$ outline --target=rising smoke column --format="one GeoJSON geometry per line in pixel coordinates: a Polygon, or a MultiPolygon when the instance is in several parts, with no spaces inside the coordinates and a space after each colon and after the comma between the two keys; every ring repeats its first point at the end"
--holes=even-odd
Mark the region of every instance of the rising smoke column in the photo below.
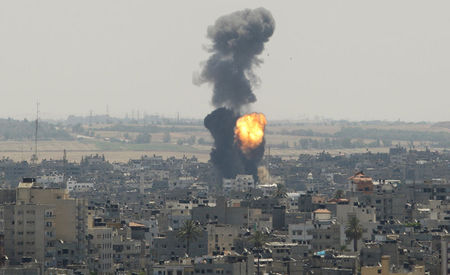
{"type": "Polygon", "coordinates": [[[216,107],[227,107],[238,113],[243,106],[256,101],[256,97],[252,90],[252,87],[257,79],[252,70],[254,66],[258,66],[262,61],[257,57],[264,49],[264,43],[267,42],[274,32],[275,22],[270,12],[262,7],[254,10],[247,9],[242,11],[238,11],[221,17],[216,21],[214,25],[209,27],[207,33],[207,37],[213,41],[211,49],[209,50],[212,54],[206,63],[198,79],[198,83],[211,83],[213,86],[213,91],[212,104],[216,107]]]}
{"type": "Polygon", "coordinates": [[[207,116],[204,121],[205,126],[211,133],[214,139],[214,147],[211,152],[211,160],[224,178],[233,178],[240,173],[252,174],[257,179],[257,166],[264,153],[264,140],[249,152],[241,150],[239,142],[235,140],[235,127],[242,107],[256,101],[256,97],[252,90],[258,79],[252,70],[256,66],[260,65],[263,61],[257,57],[264,49],[264,43],[268,41],[274,32],[275,22],[270,12],[262,7],[254,10],[248,9],[235,12],[218,18],[214,24],[208,28],[207,37],[213,42],[209,51],[211,55],[205,64],[199,76],[195,80],[196,84],[209,83],[213,86],[212,103],[217,109],[207,116]]]}

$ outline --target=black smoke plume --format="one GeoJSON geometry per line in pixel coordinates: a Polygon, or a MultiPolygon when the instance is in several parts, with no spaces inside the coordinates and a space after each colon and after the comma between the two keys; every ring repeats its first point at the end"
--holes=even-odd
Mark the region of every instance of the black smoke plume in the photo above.
{"type": "Polygon", "coordinates": [[[216,21],[214,25],[209,27],[207,33],[207,37],[212,40],[213,44],[210,50],[212,54],[206,63],[198,79],[198,83],[203,83],[207,82],[213,84],[213,95],[212,102],[215,107],[227,107],[236,111],[240,110],[242,106],[252,103],[256,101],[256,97],[252,90],[257,78],[252,70],[254,66],[257,66],[263,62],[257,57],[264,49],[264,43],[267,42],[274,32],[275,22],[270,12],[262,7],[254,10],[248,9],[232,13],[221,17],[216,21]]]}
{"type": "Polygon", "coordinates": [[[205,64],[196,82],[200,84],[205,83],[211,83],[213,87],[212,103],[217,109],[207,116],[204,121],[205,126],[211,133],[214,139],[214,146],[211,152],[211,160],[224,178],[233,178],[238,174],[251,174],[257,180],[257,167],[264,154],[264,142],[250,154],[244,154],[236,143],[234,135],[234,128],[242,107],[256,101],[256,97],[252,90],[258,79],[252,70],[256,66],[260,65],[263,61],[257,57],[264,49],[264,43],[268,41],[274,32],[275,22],[270,12],[262,7],[254,10],[248,9],[235,12],[218,18],[214,25],[208,28],[207,37],[212,40],[211,55],[205,64]]]}
{"type": "Polygon", "coordinates": [[[243,172],[243,164],[240,152],[234,141],[234,127],[238,116],[231,110],[224,108],[219,108],[214,111],[205,117],[204,122],[205,127],[210,131],[214,139],[214,146],[211,151],[210,156],[212,162],[225,178],[233,178],[238,174],[243,172]]]}

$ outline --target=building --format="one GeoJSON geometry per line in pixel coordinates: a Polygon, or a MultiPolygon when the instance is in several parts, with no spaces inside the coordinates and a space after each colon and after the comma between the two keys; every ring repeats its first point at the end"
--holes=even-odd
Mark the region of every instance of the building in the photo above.
{"type": "Polygon", "coordinates": [[[210,275],[221,274],[234,274],[251,275],[255,274],[254,260],[253,255],[242,256],[238,255],[227,255],[225,256],[203,257],[196,261],[194,265],[194,274],[206,274],[210,275]]]}
{"type": "Polygon", "coordinates": [[[308,247],[311,247],[311,241],[313,237],[312,233],[311,233],[314,228],[312,221],[304,221],[306,222],[295,224],[289,224],[288,227],[288,240],[293,243],[303,244],[304,245],[308,245],[308,247]]]}
{"type": "Polygon", "coordinates": [[[74,261],[81,261],[85,255],[85,250],[86,214],[83,200],[75,199],[69,197],[65,189],[51,188],[45,189],[36,185],[35,179],[31,178],[24,178],[16,190],[16,199],[14,204],[6,205],[2,205],[3,215],[3,220],[5,225],[4,232],[8,237],[7,246],[7,253],[13,263],[17,263],[21,262],[23,258],[30,258],[35,259],[40,262],[46,267],[52,267],[56,265],[56,241],[59,240],[65,243],[70,243],[74,245],[77,257],[74,261]]]}
{"type": "Polygon", "coordinates": [[[239,237],[240,231],[239,227],[230,225],[214,224],[208,224],[206,228],[208,235],[208,255],[213,255],[223,253],[230,252],[234,250],[234,240],[239,237]]]}
{"type": "Polygon", "coordinates": [[[255,187],[255,182],[252,175],[237,175],[235,179],[223,179],[223,190],[227,192],[232,191],[244,192],[248,192],[250,189],[254,189],[255,187]]]}
{"type": "Polygon", "coordinates": [[[103,222],[101,218],[92,218],[92,222],[89,222],[88,233],[88,252],[89,258],[88,265],[90,270],[102,275],[114,274],[113,257],[113,229],[105,225],[107,224],[103,222]]]}
{"type": "Polygon", "coordinates": [[[450,274],[450,259],[449,255],[450,249],[449,251],[450,243],[450,235],[446,235],[441,237],[441,273],[444,274],[450,274]]]}
{"type": "MultiPolygon", "coordinates": [[[[413,270],[409,271],[399,272],[391,272],[390,267],[390,256],[382,256],[381,262],[381,266],[365,266],[361,267],[361,275],[379,275],[377,274],[386,275],[423,275],[425,274],[425,270],[424,266],[415,266],[414,265],[413,270]]],[[[448,274],[446,273],[441,273],[444,274],[448,274]]]]}
{"type": "Polygon", "coordinates": [[[177,231],[169,231],[163,236],[158,237],[154,238],[154,245],[152,248],[152,258],[155,260],[169,260],[177,258],[183,258],[188,254],[192,257],[196,257],[206,255],[208,254],[208,233],[206,230],[202,230],[200,236],[196,239],[189,242],[189,250],[187,247],[187,242],[184,241],[177,237],[177,231]]]}
{"type": "Polygon", "coordinates": [[[69,179],[66,183],[66,188],[68,192],[75,192],[80,191],[80,192],[92,190],[94,188],[94,184],[92,183],[80,183],[73,179],[69,179]]]}
{"type": "Polygon", "coordinates": [[[366,176],[362,171],[357,173],[353,176],[349,178],[349,186],[350,191],[355,192],[361,192],[365,194],[369,194],[373,192],[374,188],[372,178],[367,176],[366,176]]]}

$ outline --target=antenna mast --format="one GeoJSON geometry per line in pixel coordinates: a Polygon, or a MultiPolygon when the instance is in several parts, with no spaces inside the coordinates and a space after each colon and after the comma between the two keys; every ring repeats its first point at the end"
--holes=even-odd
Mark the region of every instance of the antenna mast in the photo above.
{"type": "Polygon", "coordinates": [[[34,144],[35,142],[34,150],[35,148],[34,153],[31,160],[33,164],[36,164],[38,159],[38,130],[39,112],[39,102],[37,102],[36,105],[36,112],[35,129],[34,144]]]}

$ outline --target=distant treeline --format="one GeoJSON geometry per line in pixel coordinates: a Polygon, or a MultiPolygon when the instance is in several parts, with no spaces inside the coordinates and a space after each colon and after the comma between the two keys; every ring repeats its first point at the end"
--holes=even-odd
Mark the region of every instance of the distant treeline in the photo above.
{"type": "Polygon", "coordinates": [[[296,147],[300,147],[305,149],[310,148],[318,149],[331,148],[350,148],[367,147],[390,146],[393,141],[422,142],[431,142],[434,146],[446,148],[450,146],[450,133],[442,132],[420,131],[407,130],[367,128],[355,127],[345,127],[333,134],[322,133],[304,129],[290,130],[284,130],[279,133],[285,135],[312,137],[319,137],[322,139],[300,139],[296,147]],[[363,139],[373,140],[373,142],[367,143],[363,143],[363,139]]]}
{"type": "MultiPolygon", "coordinates": [[[[300,136],[319,137],[332,137],[335,135],[326,133],[314,132],[313,130],[307,129],[303,129],[287,130],[285,129],[281,131],[280,130],[279,134],[284,135],[300,136]]],[[[274,134],[274,132],[270,131],[265,131],[271,134],[274,134]]]]}
{"type": "Polygon", "coordinates": [[[331,149],[340,149],[363,148],[386,147],[392,146],[392,142],[385,140],[377,140],[370,142],[365,142],[361,139],[353,140],[349,138],[327,138],[329,137],[321,139],[313,138],[302,138],[290,144],[286,141],[279,144],[275,144],[274,147],[282,149],[292,148],[299,149],[324,149],[322,150],[331,149]]]}
{"type": "Polygon", "coordinates": [[[293,148],[298,149],[319,149],[323,150],[330,149],[340,149],[363,148],[386,147],[392,146],[392,142],[385,140],[376,140],[372,142],[365,142],[361,139],[353,140],[349,138],[330,138],[302,138],[292,143],[285,141],[279,144],[272,145],[273,147],[283,149],[293,148]]]}
{"type": "Polygon", "coordinates": [[[421,131],[403,130],[391,130],[370,128],[366,129],[357,127],[351,127],[349,128],[342,128],[339,132],[335,133],[335,137],[355,138],[372,139],[387,139],[391,140],[414,141],[429,141],[434,143],[441,144],[448,146],[450,145],[450,133],[442,132],[421,131]]]}
{"type": "MultiPolygon", "coordinates": [[[[8,119],[0,119],[0,137],[4,140],[16,140],[33,139],[35,136],[35,132],[36,126],[35,121],[21,120],[15,120],[10,118],[8,119]]],[[[39,122],[38,127],[38,139],[41,140],[50,139],[69,140],[73,138],[68,132],[61,128],[53,124],[45,122],[39,122]]]]}
{"type": "Polygon", "coordinates": [[[450,121],[445,121],[443,122],[439,122],[434,124],[433,126],[435,127],[439,127],[448,128],[450,129],[450,121]]]}
{"type": "Polygon", "coordinates": [[[169,125],[203,125],[203,120],[199,119],[181,118],[169,118],[157,115],[144,115],[139,117],[128,117],[122,118],[114,117],[107,115],[78,116],[71,115],[63,122],[67,125],[86,124],[92,125],[99,124],[136,124],[169,125]]]}
{"type": "Polygon", "coordinates": [[[133,125],[119,124],[102,128],[90,128],[95,131],[111,131],[126,132],[149,133],[155,133],[176,132],[192,132],[194,131],[199,132],[206,130],[203,128],[198,128],[177,126],[165,127],[154,125],[133,125]]]}

